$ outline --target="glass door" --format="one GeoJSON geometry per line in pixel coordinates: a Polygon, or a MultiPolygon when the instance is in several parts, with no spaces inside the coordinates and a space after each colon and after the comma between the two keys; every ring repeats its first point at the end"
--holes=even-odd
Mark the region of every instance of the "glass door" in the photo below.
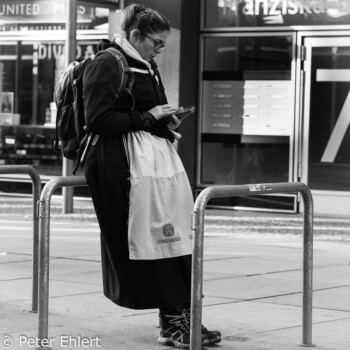
{"type": "MultiPolygon", "coordinates": [[[[200,103],[198,131],[197,174],[197,190],[210,185],[234,185],[293,181],[294,170],[293,166],[294,128],[294,77],[295,37],[294,33],[227,33],[215,34],[209,33],[201,35],[201,66],[200,103]]],[[[246,208],[257,210],[283,211],[288,212],[296,210],[296,194],[291,194],[285,195],[254,196],[212,200],[213,205],[237,209],[246,208]]]]}
{"type": "Polygon", "coordinates": [[[350,79],[350,37],[308,37],[304,39],[305,53],[304,69],[305,73],[303,123],[303,151],[302,155],[303,161],[301,181],[309,185],[313,195],[316,214],[346,215],[350,217],[350,79]]]}

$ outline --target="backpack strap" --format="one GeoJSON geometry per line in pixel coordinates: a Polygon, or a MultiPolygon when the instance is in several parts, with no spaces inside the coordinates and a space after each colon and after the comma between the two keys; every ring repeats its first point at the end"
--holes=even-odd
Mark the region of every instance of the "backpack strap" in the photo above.
{"type": "Polygon", "coordinates": [[[128,72],[129,76],[128,85],[127,89],[130,94],[131,94],[132,88],[135,81],[135,77],[134,73],[130,68],[129,66],[128,68],[128,72]]]}
{"type": "Polygon", "coordinates": [[[134,83],[135,79],[133,71],[130,68],[124,56],[119,50],[114,47],[108,47],[108,48],[104,50],[104,51],[109,53],[116,61],[118,65],[119,66],[120,66],[123,73],[119,82],[117,89],[116,97],[119,98],[119,97],[123,91],[124,91],[131,95],[133,99],[132,111],[134,108],[134,99],[132,93],[132,87],[134,83]]]}

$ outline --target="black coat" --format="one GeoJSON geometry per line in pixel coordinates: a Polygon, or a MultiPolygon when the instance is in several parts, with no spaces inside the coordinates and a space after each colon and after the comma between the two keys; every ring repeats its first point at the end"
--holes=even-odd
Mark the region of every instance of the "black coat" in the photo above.
{"type": "MultiPolygon", "coordinates": [[[[164,307],[186,303],[190,301],[191,268],[191,255],[158,260],[130,260],[128,248],[128,218],[130,185],[128,164],[122,138],[123,134],[142,129],[143,125],[141,114],[155,106],[167,103],[166,98],[159,74],[154,63],[152,64],[158,79],[148,74],[135,73],[135,82],[132,89],[135,105],[134,111],[130,111],[132,101],[125,93],[117,102],[115,96],[115,88],[118,74],[114,60],[107,54],[101,54],[95,58],[85,71],[83,79],[84,107],[87,126],[90,132],[100,135],[99,141],[89,151],[84,168],[101,231],[101,248],[104,294],[115,303],[121,306],[136,309],[144,309],[164,307]]],[[[148,68],[143,63],[125,55],[130,66],[144,70],[148,68]]]]}

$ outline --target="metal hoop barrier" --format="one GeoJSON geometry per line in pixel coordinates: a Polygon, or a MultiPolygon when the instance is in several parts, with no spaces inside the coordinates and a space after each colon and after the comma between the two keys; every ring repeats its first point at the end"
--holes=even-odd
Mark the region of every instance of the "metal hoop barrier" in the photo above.
{"type": "Polygon", "coordinates": [[[302,331],[302,341],[299,345],[307,347],[315,346],[312,343],[312,285],[313,263],[313,202],[311,193],[308,187],[302,183],[268,183],[264,184],[257,184],[217,186],[208,187],[201,192],[197,198],[192,215],[192,230],[194,230],[193,254],[192,259],[191,306],[191,321],[190,328],[191,332],[190,345],[190,350],[201,350],[202,301],[203,263],[204,212],[207,204],[210,199],[216,197],[244,196],[260,194],[300,192],[304,202],[304,225],[303,248],[303,308],[302,331]]]}
{"type": "Polygon", "coordinates": [[[36,211],[36,204],[40,196],[41,188],[41,180],[39,174],[36,169],[29,165],[6,165],[4,166],[0,166],[0,174],[27,174],[31,177],[32,183],[33,210],[33,252],[32,256],[33,262],[32,285],[32,312],[38,312],[38,258],[39,240],[38,219],[36,211]]]}
{"type": "Polygon", "coordinates": [[[38,201],[39,225],[40,238],[39,247],[39,299],[38,322],[38,332],[39,350],[49,349],[48,344],[50,344],[48,337],[48,310],[49,288],[49,257],[50,235],[50,207],[51,197],[56,189],[60,187],[75,186],[83,186],[88,184],[85,176],[65,176],[63,177],[58,177],[48,182],[44,187],[41,194],[40,201],[38,201]]]}

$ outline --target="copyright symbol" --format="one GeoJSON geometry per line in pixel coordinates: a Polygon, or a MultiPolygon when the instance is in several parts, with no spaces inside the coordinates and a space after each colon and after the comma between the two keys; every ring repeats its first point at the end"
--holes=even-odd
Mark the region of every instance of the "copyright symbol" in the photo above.
{"type": "Polygon", "coordinates": [[[4,336],[0,338],[0,346],[5,349],[8,349],[12,347],[14,342],[12,337],[10,336],[4,336]]]}

